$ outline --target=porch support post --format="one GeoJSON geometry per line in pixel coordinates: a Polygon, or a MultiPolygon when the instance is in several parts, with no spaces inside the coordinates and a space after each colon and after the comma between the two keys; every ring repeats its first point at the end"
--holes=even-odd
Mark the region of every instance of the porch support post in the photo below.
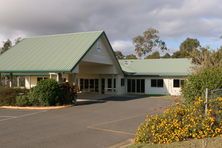
{"type": "Polygon", "coordinates": [[[62,83],[62,74],[61,73],[57,73],[57,81],[58,83],[62,83]]]}
{"type": "Polygon", "coordinates": [[[20,86],[19,82],[20,84],[20,78],[21,77],[17,76],[17,87],[21,87],[20,86]]]}
{"type": "Polygon", "coordinates": [[[112,84],[111,82],[112,86],[112,96],[114,93],[114,75],[112,75],[112,84]]]}
{"type": "Polygon", "coordinates": [[[10,74],[9,78],[10,76],[9,81],[9,87],[12,88],[13,86],[13,81],[12,83],[13,79],[13,76],[11,72],[10,74]]]}
{"type": "Polygon", "coordinates": [[[29,76],[29,86],[31,90],[31,76],[29,76]]]}
{"type": "Polygon", "coordinates": [[[75,83],[74,78],[74,74],[73,73],[69,73],[67,74],[68,78],[68,82],[70,86],[73,86],[74,81],[75,83]]]}

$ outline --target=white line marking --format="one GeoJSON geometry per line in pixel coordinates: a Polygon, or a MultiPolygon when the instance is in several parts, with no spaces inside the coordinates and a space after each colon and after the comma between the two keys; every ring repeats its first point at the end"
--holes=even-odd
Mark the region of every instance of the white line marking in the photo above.
{"type": "Polygon", "coordinates": [[[107,132],[109,132],[121,134],[134,136],[136,134],[132,133],[118,130],[113,130],[104,128],[92,127],[89,126],[89,127],[86,128],[102,131],[107,132]]]}
{"type": "Polygon", "coordinates": [[[110,124],[122,121],[131,119],[146,115],[146,113],[142,113],[144,114],[140,114],[133,116],[131,116],[129,117],[116,120],[113,120],[105,122],[92,125],[90,125],[86,128],[97,130],[98,130],[106,132],[109,132],[121,134],[133,136],[135,135],[135,133],[125,132],[126,131],[115,130],[104,128],[99,128],[98,126],[109,124],[110,124]]]}
{"type": "Polygon", "coordinates": [[[116,120],[113,120],[109,121],[96,124],[92,125],[89,126],[92,127],[104,125],[113,123],[122,121],[131,119],[146,115],[148,113],[142,113],[144,114],[140,114],[133,116],[131,116],[129,117],[116,120]]]}
{"type": "Polygon", "coordinates": [[[9,117],[6,119],[1,119],[0,122],[8,120],[21,118],[33,115],[45,112],[49,111],[47,110],[42,110],[44,111],[33,112],[35,113],[30,113],[18,116],[13,116],[15,117],[11,116],[13,117],[9,117]]]}
{"type": "Polygon", "coordinates": [[[1,119],[1,117],[6,118],[4,117],[8,118],[12,118],[17,116],[0,116],[1,119]]]}

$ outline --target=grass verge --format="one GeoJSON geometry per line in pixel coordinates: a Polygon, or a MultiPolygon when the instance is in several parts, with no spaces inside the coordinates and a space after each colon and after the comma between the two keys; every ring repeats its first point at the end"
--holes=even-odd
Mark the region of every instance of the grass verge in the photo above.
{"type": "Polygon", "coordinates": [[[213,138],[197,139],[192,140],[179,142],[175,142],[170,144],[135,144],[128,147],[129,148],[196,148],[200,147],[207,148],[221,148],[222,146],[222,138],[220,137],[217,137],[213,138]]]}

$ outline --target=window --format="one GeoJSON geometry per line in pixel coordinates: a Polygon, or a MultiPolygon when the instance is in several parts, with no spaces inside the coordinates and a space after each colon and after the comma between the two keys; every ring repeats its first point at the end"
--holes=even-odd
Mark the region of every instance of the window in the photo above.
{"type": "Polygon", "coordinates": [[[123,78],[121,78],[121,86],[125,86],[125,79],[123,78]]]}
{"type": "Polygon", "coordinates": [[[163,79],[151,79],[151,87],[163,87],[163,79]]]}
{"type": "Polygon", "coordinates": [[[135,83],[135,79],[132,79],[132,92],[135,92],[135,86],[136,88],[135,84],[136,85],[135,83]]]}
{"type": "Polygon", "coordinates": [[[176,79],[174,79],[173,82],[173,87],[177,88],[181,87],[184,83],[184,80],[176,79]]]}
{"type": "Polygon", "coordinates": [[[130,93],[144,93],[145,91],[145,80],[143,79],[127,79],[127,91],[130,93]]]}
{"type": "Polygon", "coordinates": [[[112,88],[112,79],[108,79],[108,88],[112,88]]]}
{"type": "Polygon", "coordinates": [[[85,86],[85,89],[88,89],[89,87],[89,80],[87,79],[85,79],[85,84],[84,82],[85,86]]]}
{"type": "Polygon", "coordinates": [[[132,92],[132,90],[131,85],[132,87],[131,83],[131,79],[127,79],[127,88],[128,92],[132,92]]]}
{"type": "Polygon", "coordinates": [[[98,81],[100,80],[96,79],[95,80],[95,92],[99,92],[99,85],[98,81]]]}
{"type": "Polygon", "coordinates": [[[80,90],[82,91],[84,87],[83,84],[84,84],[84,80],[82,79],[80,79],[80,90]]]}
{"type": "Polygon", "coordinates": [[[37,77],[37,82],[41,81],[42,79],[43,81],[43,77],[37,77]]]}

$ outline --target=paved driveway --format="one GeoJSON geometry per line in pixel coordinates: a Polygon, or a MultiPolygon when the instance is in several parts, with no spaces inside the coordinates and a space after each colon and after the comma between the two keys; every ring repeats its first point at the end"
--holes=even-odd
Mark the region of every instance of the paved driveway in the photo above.
{"type": "Polygon", "coordinates": [[[112,97],[114,98],[109,98],[95,102],[81,102],[78,106],[56,110],[43,110],[39,111],[33,110],[14,110],[0,109],[0,147],[3,148],[8,147],[35,148],[54,147],[52,148],[71,147],[86,148],[90,147],[97,148],[113,146],[121,142],[133,137],[136,129],[147,113],[151,114],[159,112],[169,105],[173,103],[172,99],[167,99],[163,97],[142,97],[138,98],[134,97],[112,97]]]}

